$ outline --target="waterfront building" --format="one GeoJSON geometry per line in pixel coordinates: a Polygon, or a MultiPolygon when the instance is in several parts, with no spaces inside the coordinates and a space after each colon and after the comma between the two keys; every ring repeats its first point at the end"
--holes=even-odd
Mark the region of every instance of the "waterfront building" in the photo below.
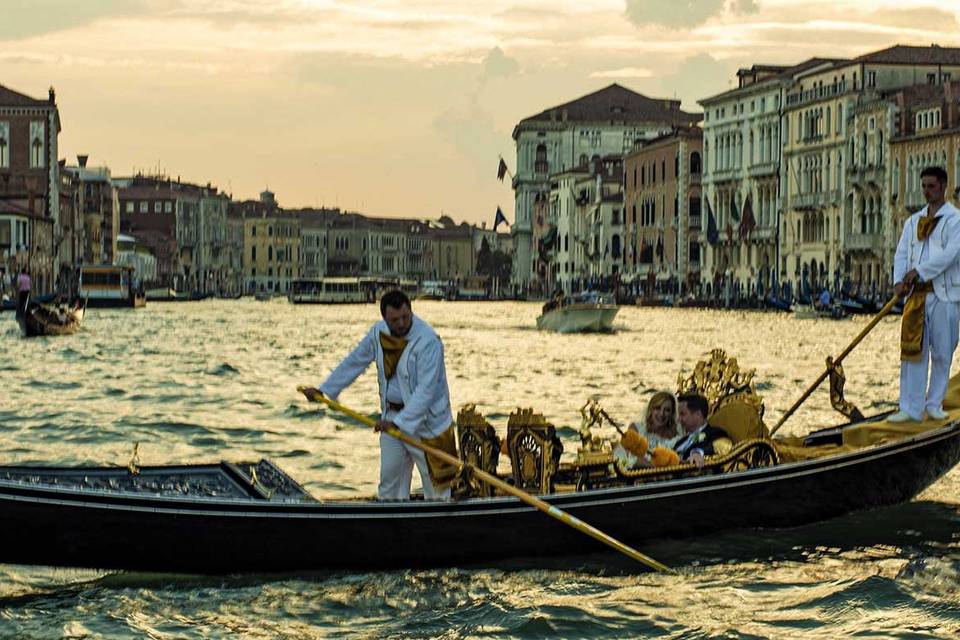
{"type": "Polygon", "coordinates": [[[448,216],[444,215],[435,223],[429,225],[426,235],[428,248],[426,255],[426,267],[429,274],[429,279],[434,280],[459,282],[476,274],[476,252],[473,246],[473,227],[464,221],[458,225],[448,216]]]}
{"type": "Polygon", "coordinates": [[[411,220],[366,217],[364,226],[367,233],[361,239],[361,249],[363,253],[364,274],[397,279],[405,277],[408,272],[408,240],[411,220]]]}
{"type": "Polygon", "coordinates": [[[115,264],[132,267],[135,279],[139,283],[157,282],[157,261],[147,245],[138,241],[132,236],[124,234],[118,234],[117,241],[117,255],[115,264]]]}
{"type": "Polygon", "coordinates": [[[781,133],[782,94],[796,73],[831,62],[824,59],[815,58],[793,66],[760,64],[738,70],[736,88],[698,101],[704,110],[703,129],[703,200],[701,245],[703,250],[702,283],[715,293],[721,283],[727,291],[736,284],[747,290],[757,287],[764,291],[780,279],[778,271],[780,237],[781,151],[783,141],[781,133]],[[705,233],[712,217],[717,232],[711,238],[705,233]]]}
{"type": "Polygon", "coordinates": [[[82,264],[114,264],[117,253],[117,239],[120,229],[120,210],[119,193],[113,182],[110,169],[106,167],[88,167],[88,155],[77,155],[77,166],[64,165],[64,171],[72,176],[76,192],[76,205],[83,222],[82,264]]]}
{"type": "Polygon", "coordinates": [[[301,220],[301,252],[300,275],[302,279],[317,279],[325,276],[327,267],[328,226],[328,216],[338,213],[338,211],[309,209],[303,209],[290,212],[301,220]]]}
{"type": "Polygon", "coordinates": [[[782,167],[784,217],[781,244],[781,272],[804,292],[838,284],[851,278],[854,265],[860,265],[862,276],[873,286],[883,286],[884,250],[864,247],[892,236],[882,211],[872,210],[869,198],[879,197],[881,204],[888,200],[877,190],[863,188],[873,178],[881,181],[883,172],[877,170],[878,152],[888,143],[879,141],[886,127],[877,128],[879,111],[871,113],[868,108],[857,121],[853,112],[859,107],[864,107],[885,92],[921,83],[938,85],[960,76],[960,49],[936,46],[918,47],[900,45],[848,60],[832,60],[794,73],[784,89],[782,167]],[[875,118],[872,132],[869,128],[871,115],[875,118]],[[865,219],[867,226],[854,227],[865,219]],[[869,220],[880,220],[871,228],[869,220]]]}
{"type": "Polygon", "coordinates": [[[60,270],[60,178],[58,158],[58,137],[61,127],[54,89],[50,88],[47,100],[36,99],[0,85],[0,268],[12,273],[24,266],[31,268],[34,292],[48,292],[54,289],[60,270]]]}
{"type": "Polygon", "coordinates": [[[649,139],[670,131],[674,126],[692,124],[700,120],[700,115],[682,111],[678,100],[650,98],[614,83],[603,89],[521,120],[514,128],[512,135],[516,145],[516,171],[512,183],[515,194],[515,219],[511,229],[514,245],[513,285],[520,290],[537,290],[540,286],[531,284],[534,275],[533,216],[535,203],[543,201],[551,192],[551,176],[563,174],[585,165],[593,159],[622,154],[631,150],[637,141],[649,139]]]}
{"type": "Polygon", "coordinates": [[[635,289],[649,295],[658,289],[676,293],[685,292],[699,284],[701,264],[701,225],[702,130],[695,126],[682,128],[641,144],[624,159],[626,247],[625,283],[636,283],[635,289]]]}
{"type": "Polygon", "coordinates": [[[274,215],[255,218],[245,218],[244,223],[244,246],[243,269],[245,277],[245,289],[247,293],[288,293],[291,282],[300,278],[301,242],[301,222],[298,217],[285,213],[278,212],[274,215]]]}

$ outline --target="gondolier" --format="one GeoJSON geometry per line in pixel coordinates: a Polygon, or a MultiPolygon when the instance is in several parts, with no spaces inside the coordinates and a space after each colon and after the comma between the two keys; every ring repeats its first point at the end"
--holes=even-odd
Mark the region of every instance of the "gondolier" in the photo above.
{"type": "Polygon", "coordinates": [[[927,205],[908,219],[904,226],[894,259],[894,274],[895,290],[898,296],[909,296],[904,307],[901,331],[901,362],[899,411],[887,418],[894,422],[921,421],[925,410],[928,418],[940,420],[946,417],[942,406],[953,354],[957,346],[960,327],[960,212],[943,198],[948,176],[942,167],[928,167],[921,172],[921,185],[927,205]],[[930,371],[928,388],[928,366],[930,371]]]}
{"type": "MultiPolygon", "coordinates": [[[[373,362],[377,363],[381,410],[381,420],[378,424],[378,431],[386,423],[391,423],[403,432],[422,440],[430,445],[456,455],[454,430],[444,360],[442,340],[428,324],[413,314],[409,298],[402,291],[394,290],[384,295],[380,302],[382,320],[375,324],[357,346],[333,371],[317,389],[303,390],[309,399],[318,392],[334,399],[373,362]]],[[[455,470],[437,461],[426,459],[424,453],[382,432],[380,436],[381,464],[378,497],[382,500],[409,500],[412,469],[415,464],[420,472],[425,497],[429,499],[448,499],[455,470]]]]}

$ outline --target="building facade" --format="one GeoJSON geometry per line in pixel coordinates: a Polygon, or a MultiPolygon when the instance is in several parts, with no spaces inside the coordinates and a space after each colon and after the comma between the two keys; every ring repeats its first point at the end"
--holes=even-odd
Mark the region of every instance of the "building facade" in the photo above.
{"type": "Polygon", "coordinates": [[[678,100],[649,98],[619,85],[614,84],[598,91],[524,119],[517,124],[512,135],[516,145],[516,171],[512,183],[515,194],[515,219],[511,229],[514,245],[513,285],[520,290],[542,291],[542,283],[532,283],[534,271],[533,212],[535,204],[547,197],[551,190],[551,176],[573,170],[591,160],[612,155],[622,155],[632,149],[637,141],[652,138],[670,131],[675,125],[688,125],[699,121],[700,116],[682,111],[678,100]]]}

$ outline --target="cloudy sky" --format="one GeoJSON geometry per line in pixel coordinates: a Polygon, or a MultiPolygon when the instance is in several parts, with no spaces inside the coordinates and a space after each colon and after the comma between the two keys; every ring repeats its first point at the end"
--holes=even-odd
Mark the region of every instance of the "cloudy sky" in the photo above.
{"type": "Polygon", "coordinates": [[[518,120],[616,81],[649,96],[679,97],[687,110],[698,110],[696,99],[731,88],[736,68],[756,63],[794,63],[812,56],[853,56],[895,44],[960,46],[960,4],[955,0],[393,0],[2,0],[0,31],[0,84],[41,98],[54,85],[62,120],[61,157],[89,153],[92,164],[109,166],[116,175],[159,170],[198,183],[212,182],[237,198],[254,197],[268,185],[283,206],[338,206],[375,215],[435,217],[443,213],[473,222],[492,221],[497,204],[513,219],[510,187],[494,180],[498,154],[503,154],[511,168],[515,165],[511,131],[518,120]]]}

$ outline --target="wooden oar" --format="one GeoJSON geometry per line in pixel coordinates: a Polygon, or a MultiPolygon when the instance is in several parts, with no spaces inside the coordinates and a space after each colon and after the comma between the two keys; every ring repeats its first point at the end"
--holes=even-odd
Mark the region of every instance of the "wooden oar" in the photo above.
{"type": "MultiPolygon", "coordinates": [[[[895,294],[876,315],[871,321],[833,362],[834,365],[839,365],[842,361],[890,311],[895,305],[900,298],[895,294]]],[[[812,393],[829,375],[829,369],[826,369],[808,388],[804,393],[794,404],[781,418],[771,430],[770,435],[772,436],[799,407],[812,393]]]]}
{"type": "MultiPolygon", "coordinates": [[[[589,536],[647,566],[660,572],[675,573],[673,570],[652,558],[632,548],[579,519],[533,495],[521,490],[493,475],[488,473],[445,452],[425,444],[419,440],[406,434],[394,427],[389,427],[383,431],[393,437],[422,451],[426,454],[455,466],[459,469],[469,468],[472,475],[500,490],[515,497],[567,525],[589,536]]],[[[298,391],[304,394],[311,401],[321,401],[331,408],[371,427],[377,425],[374,420],[316,392],[308,387],[299,386],[298,391]]]]}

